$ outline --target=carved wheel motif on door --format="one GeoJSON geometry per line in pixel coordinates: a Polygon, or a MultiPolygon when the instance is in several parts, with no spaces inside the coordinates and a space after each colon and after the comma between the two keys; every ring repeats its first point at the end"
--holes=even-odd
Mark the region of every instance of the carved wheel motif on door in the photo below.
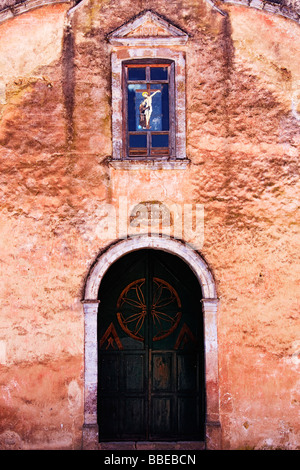
{"type": "Polygon", "coordinates": [[[117,315],[118,321],[123,331],[133,338],[139,341],[144,341],[144,333],[143,328],[146,316],[150,314],[152,321],[152,341],[158,341],[165,338],[175,331],[180,321],[182,315],[181,310],[181,301],[175,289],[167,282],[154,276],[153,281],[153,292],[151,305],[149,310],[147,307],[145,288],[145,278],[139,279],[127,285],[120,295],[117,304],[117,315]]]}

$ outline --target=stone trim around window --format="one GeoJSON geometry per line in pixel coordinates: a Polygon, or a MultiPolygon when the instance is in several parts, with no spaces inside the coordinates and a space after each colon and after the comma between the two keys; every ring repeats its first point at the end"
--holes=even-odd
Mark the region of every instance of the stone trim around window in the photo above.
{"type": "Polygon", "coordinates": [[[185,78],[186,74],[185,47],[188,37],[186,33],[152,12],[148,11],[119,28],[108,36],[108,40],[111,46],[112,101],[112,157],[109,164],[117,169],[185,169],[189,162],[186,156],[186,89],[185,78]],[[123,64],[133,60],[140,61],[150,61],[164,60],[174,63],[174,109],[175,121],[174,140],[175,150],[172,155],[161,157],[129,157],[127,153],[126,138],[124,134],[124,99],[123,64]]]}

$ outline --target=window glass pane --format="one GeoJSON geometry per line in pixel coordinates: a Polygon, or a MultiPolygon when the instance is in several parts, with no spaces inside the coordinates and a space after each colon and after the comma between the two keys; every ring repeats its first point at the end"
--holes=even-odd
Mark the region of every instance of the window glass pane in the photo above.
{"type": "Polygon", "coordinates": [[[151,67],[150,70],[150,76],[151,80],[168,80],[168,67],[151,67]]]}
{"type": "Polygon", "coordinates": [[[146,80],[146,68],[144,67],[128,67],[128,80],[138,80],[136,81],[142,80],[146,80]]]}
{"type": "Polygon", "coordinates": [[[168,147],[169,145],[169,135],[167,134],[152,134],[152,146],[153,148],[158,147],[168,147]]]}
{"type": "Polygon", "coordinates": [[[169,88],[168,84],[163,84],[162,87],[162,130],[165,131],[169,131],[169,88]]]}
{"type": "Polygon", "coordinates": [[[151,84],[151,101],[152,107],[150,121],[150,126],[151,130],[156,131],[169,131],[169,97],[168,84],[157,85],[151,84]]]}
{"type": "Polygon", "coordinates": [[[135,131],[144,130],[140,122],[140,112],[139,108],[141,103],[143,100],[142,94],[144,89],[145,92],[145,85],[140,84],[128,85],[128,131],[135,131]]]}
{"type": "Polygon", "coordinates": [[[147,148],[147,134],[136,134],[132,135],[129,135],[129,147],[132,148],[147,148]]]}
{"type": "Polygon", "coordinates": [[[158,84],[159,85],[151,85],[150,92],[150,100],[148,97],[148,103],[150,103],[150,108],[148,112],[149,112],[150,116],[150,126],[151,130],[156,131],[162,130],[162,86],[158,84]]]}

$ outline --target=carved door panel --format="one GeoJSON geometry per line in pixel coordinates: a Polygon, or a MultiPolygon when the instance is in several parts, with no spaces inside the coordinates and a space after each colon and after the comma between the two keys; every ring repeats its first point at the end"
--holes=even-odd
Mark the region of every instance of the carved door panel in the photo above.
{"type": "Polygon", "coordinates": [[[204,398],[203,331],[200,298],[201,294],[199,284],[185,263],[172,255],[154,250],[140,250],[121,259],[110,268],[101,285],[99,295],[100,302],[98,323],[99,357],[98,419],[100,440],[186,440],[203,439],[204,419],[204,398]]]}

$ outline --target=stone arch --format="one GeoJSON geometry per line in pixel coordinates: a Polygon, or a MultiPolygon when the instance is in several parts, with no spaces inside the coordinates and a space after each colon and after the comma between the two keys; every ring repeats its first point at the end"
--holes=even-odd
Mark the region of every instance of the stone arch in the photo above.
{"type": "Polygon", "coordinates": [[[96,261],[90,271],[86,283],[83,302],[85,327],[85,397],[84,410],[83,449],[99,448],[98,437],[97,411],[98,365],[97,342],[97,318],[99,302],[98,297],[99,288],[104,275],[111,265],[121,257],[136,250],[147,249],[162,250],[179,257],[190,267],[202,287],[202,306],[204,321],[205,360],[206,378],[206,438],[205,447],[211,449],[220,449],[219,393],[218,376],[218,352],[217,329],[217,318],[218,302],[215,283],[210,269],[202,257],[188,245],[178,240],[155,236],[139,236],[119,241],[107,249],[96,261]]]}

